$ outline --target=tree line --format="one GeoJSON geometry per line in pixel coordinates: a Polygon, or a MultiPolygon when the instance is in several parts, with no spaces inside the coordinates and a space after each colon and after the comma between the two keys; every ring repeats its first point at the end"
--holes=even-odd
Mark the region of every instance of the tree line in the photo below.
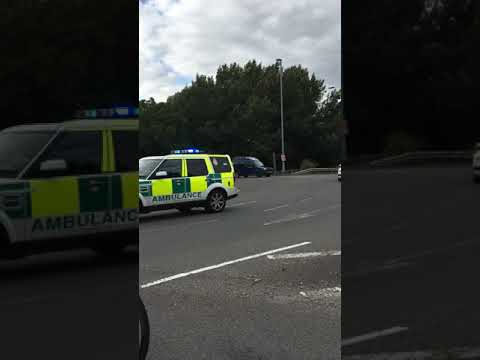
{"type": "MultiPolygon", "coordinates": [[[[235,63],[221,65],[214,76],[198,75],[190,84],[163,102],[156,102],[153,98],[140,100],[140,151],[142,156],[168,153],[173,149],[193,147],[200,148],[210,152],[227,153],[233,156],[249,155],[257,157],[267,164],[271,164],[273,160],[272,153],[281,154],[280,100],[280,73],[277,64],[265,66],[253,60],[242,65],[235,63]]],[[[337,125],[341,112],[341,89],[327,89],[324,80],[318,78],[302,66],[292,66],[283,70],[284,121],[287,162],[289,168],[298,168],[307,162],[324,166],[336,163],[339,155],[339,144],[337,130],[337,125]]]]}

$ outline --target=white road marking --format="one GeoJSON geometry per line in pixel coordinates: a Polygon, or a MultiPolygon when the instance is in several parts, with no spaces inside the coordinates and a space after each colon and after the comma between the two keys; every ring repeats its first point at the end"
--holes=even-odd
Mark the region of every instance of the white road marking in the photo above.
{"type": "Polygon", "coordinates": [[[306,253],[292,253],[282,254],[272,255],[268,255],[267,258],[271,260],[286,259],[307,258],[311,257],[326,256],[340,256],[342,252],[337,250],[333,250],[331,251],[310,252],[306,253]]]}
{"type": "Polygon", "coordinates": [[[304,199],[303,199],[298,202],[305,202],[313,199],[313,197],[309,197],[304,199]]]}
{"type": "Polygon", "coordinates": [[[339,302],[341,295],[341,287],[333,287],[331,288],[327,288],[316,290],[306,290],[298,292],[295,292],[295,294],[288,294],[278,295],[274,296],[271,300],[275,303],[280,304],[288,304],[301,302],[305,302],[305,300],[313,302],[325,301],[330,302],[339,302]]]}
{"type": "Polygon", "coordinates": [[[370,340],[380,337],[395,334],[401,332],[406,331],[409,329],[406,327],[401,327],[397,326],[389,329],[378,331],[373,332],[366,334],[350,338],[342,341],[341,346],[346,346],[351,345],[370,340]]]}
{"type": "Polygon", "coordinates": [[[283,205],[282,205],[268,209],[264,210],[264,212],[268,212],[283,208],[290,206],[287,204],[283,205]]]}
{"type": "MultiPolygon", "coordinates": [[[[139,227],[141,233],[145,233],[154,232],[167,228],[178,227],[178,225],[169,225],[161,226],[149,227],[146,229],[141,229],[146,226],[144,225],[143,225],[139,227]]],[[[182,225],[182,227],[185,227],[199,225],[211,223],[220,221],[217,219],[212,219],[210,220],[200,221],[189,223],[182,225]]]]}
{"type": "Polygon", "coordinates": [[[318,290],[306,291],[301,291],[300,294],[304,297],[312,300],[316,300],[326,298],[336,298],[341,296],[341,287],[334,287],[332,288],[326,288],[318,290]]]}
{"type": "Polygon", "coordinates": [[[256,254],[233,260],[210,266],[171,276],[141,285],[142,290],[143,289],[158,285],[167,282],[181,278],[196,274],[215,269],[223,267],[237,263],[261,257],[271,254],[303,246],[311,244],[311,242],[303,242],[300,243],[284,247],[256,254]]]}
{"type": "Polygon", "coordinates": [[[308,213],[303,213],[305,214],[291,215],[290,216],[283,218],[279,219],[264,223],[264,226],[268,226],[276,224],[294,221],[303,219],[308,218],[314,216],[308,213]]]}
{"type": "Polygon", "coordinates": [[[331,210],[337,209],[341,207],[341,205],[333,205],[328,207],[311,211],[307,213],[297,214],[293,214],[283,218],[264,223],[264,226],[268,226],[281,223],[290,222],[312,217],[317,215],[318,214],[323,212],[327,212],[331,210]]]}
{"type": "Polygon", "coordinates": [[[465,347],[461,348],[454,348],[446,350],[425,350],[409,352],[385,353],[369,354],[347,355],[342,355],[342,359],[347,360],[377,360],[392,359],[397,360],[426,359],[443,359],[447,358],[462,359],[476,359],[480,358],[480,348],[470,348],[465,347]]]}
{"type": "Polygon", "coordinates": [[[247,201],[249,202],[245,202],[235,203],[228,206],[229,207],[234,207],[247,205],[256,203],[258,201],[247,201]]]}

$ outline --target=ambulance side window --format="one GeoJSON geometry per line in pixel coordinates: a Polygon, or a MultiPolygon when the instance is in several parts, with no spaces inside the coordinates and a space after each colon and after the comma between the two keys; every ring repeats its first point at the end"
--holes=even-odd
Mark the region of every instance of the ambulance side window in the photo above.
{"type": "Polygon", "coordinates": [[[232,171],[230,164],[227,157],[210,157],[215,173],[228,173],[232,171]]]}
{"type": "Polygon", "coordinates": [[[131,172],[138,171],[138,133],[135,131],[113,131],[112,133],[114,145],[116,168],[116,172],[131,172]]]}
{"type": "Polygon", "coordinates": [[[60,176],[72,176],[94,174],[101,173],[101,133],[98,131],[79,131],[77,132],[65,132],[60,134],[49,147],[46,151],[29,170],[26,176],[28,178],[44,178],[60,176]],[[41,165],[48,161],[56,162],[64,160],[66,167],[63,169],[57,169],[51,170],[45,169],[41,169],[41,165]]]}
{"type": "Polygon", "coordinates": [[[204,176],[208,175],[208,169],[206,163],[204,159],[187,159],[187,170],[188,176],[193,176],[191,177],[198,176],[204,176]]]}
{"type": "Polygon", "coordinates": [[[182,160],[180,159],[168,159],[164,161],[163,161],[161,165],[156,169],[154,174],[152,176],[153,179],[158,179],[173,178],[182,177],[182,160]],[[156,177],[155,173],[159,172],[160,171],[165,171],[167,172],[167,176],[161,177],[156,177]]]}

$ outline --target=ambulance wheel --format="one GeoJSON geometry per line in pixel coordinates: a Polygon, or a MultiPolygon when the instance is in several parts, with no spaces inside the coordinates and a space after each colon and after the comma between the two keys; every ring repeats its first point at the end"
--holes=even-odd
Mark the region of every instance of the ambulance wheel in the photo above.
{"type": "Polygon", "coordinates": [[[208,195],[207,200],[206,211],[210,213],[217,213],[223,211],[226,205],[227,197],[226,192],[223,190],[219,189],[215,189],[208,195]]]}

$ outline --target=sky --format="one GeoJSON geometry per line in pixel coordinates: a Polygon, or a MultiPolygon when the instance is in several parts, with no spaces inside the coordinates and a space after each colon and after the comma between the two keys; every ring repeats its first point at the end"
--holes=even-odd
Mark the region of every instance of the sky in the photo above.
{"type": "Polygon", "coordinates": [[[148,99],[152,97],[159,103],[191,83],[196,74],[215,75],[217,68],[221,65],[235,62],[243,65],[251,59],[266,65],[274,64],[277,58],[283,58],[284,68],[295,65],[301,65],[306,68],[318,78],[324,79],[327,85],[340,88],[341,78],[341,31],[340,0],[277,0],[273,1],[251,0],[140,0],[139,5],[140,17],[139,47],[140,65],[140,99],[148,99]]]}

